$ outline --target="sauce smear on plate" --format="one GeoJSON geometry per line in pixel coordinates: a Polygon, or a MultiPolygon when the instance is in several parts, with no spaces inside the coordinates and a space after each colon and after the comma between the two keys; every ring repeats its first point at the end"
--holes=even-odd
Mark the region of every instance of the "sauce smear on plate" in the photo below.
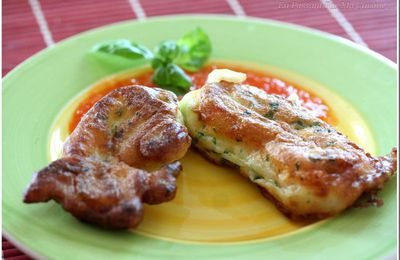
{"type": "MultiPolygon", "coordinates": [[[[188,73],[191,76],[194,86],[191,88],[196,89],[202,87],[206,80],[209,73],[213,70],[219,68],[227,68],[235,71],[239,71],[247,74],[247,80],[243,83],[255,86],[263,90],[270,94],[277,94],[286,97],[292,94],[297,94],[302,105],[314,112],[316,116],[331,124],[335,124],[334,118],[331,114],[327,105],[318,97],[314,94],[304,90],[299,86],[270,75],[264,71],[260,71],[242,66],[223,64],[212,64],[205,66],[196,72],[188,73]]],[[[109,79],[103,81],[101,86],[97,88],[93,88],[84,100],[79,105],[73,114],[72,118],[69,125],[69,132],[71,133],[80,121],[83,115],[99,100],[111,91],[117,88],[128,85],[137,84],[152,87],[157,87],[151,80],[153,74],[153,70],[149,69],[133,76],[129,75],[122,77],[109,78],[109,79]]]]}

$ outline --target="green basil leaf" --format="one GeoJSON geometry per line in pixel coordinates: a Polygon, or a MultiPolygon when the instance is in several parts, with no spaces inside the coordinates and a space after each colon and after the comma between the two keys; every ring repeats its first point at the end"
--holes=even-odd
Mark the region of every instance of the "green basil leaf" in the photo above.
{"type": "Polygon", "coordinates": [[[116,40],[111,42],[101,43],[94,46],[91,51],[94,52],[100,52],[119,56],[128,59],[151,59],[153,56],[152,52],[144,46],[137,44],[125,39],[120,40],[116,40]]]}
{"type": "Polygon", "coordinates": [[[144,63],[149,60],[153,58],[153,53],[149,49],[144,46],[137,44],[125,39],[108,42],[100,43],[96,45],[91,49],[90,53],[95,57],[99,59],[103,62],[120,67],[129,67],[140,64],[144,63]]]}
{"type": "Polygon", "coordinates": [[[160,66],[165,66],[170,63],[173,63],[175,59],[179,56],[180,51],[179,47],[175,41],[169,40],[170,41],[165,41],[160,43],[156,48],[155,52],[155,56],[152,62],[152,66],[153,68],[157,68],[160,66]]]}
{"type": "Polygon", "coordinates": [[[170,63],[163,66],[159,66],[155,71],[152,78],[152,81],[159,86],[165,89],[172,91],[178,95],[182,95],[189,91],[192,84],[191,78],[185,74],[183,70],[175,64],[170,63]]]}
{"type": "Polygon", "coordinates": [[[177,43],[180,48],[180,54],[176,62],[179,65],[183,68],[189,71],[196,71],[202,67],[206,63],[210,56],[212,51],[211,42],[209,38],[205,32],[200,28],[196,28],[196,29],[186,34],[181,38],[179,39],[177,43]]]}
{"type": "Polygon", "coordinates": [[[165,66],[166,64],[163,59],[159,58],[160,57],[156,57],[152,59],[151,64],[153,69],[155,69],[162,66],[165,66]]]}

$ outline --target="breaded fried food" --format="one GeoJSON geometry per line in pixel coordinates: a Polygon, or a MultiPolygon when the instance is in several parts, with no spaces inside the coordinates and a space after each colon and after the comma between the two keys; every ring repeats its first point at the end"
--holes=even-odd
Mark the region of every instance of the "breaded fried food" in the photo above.
{"type": "Polygon", "coordinates": [[[85,157],[95,157],[105,161],[110,161],[114,160],[121,161],[132,167],[151,169],[156,169],[163,165],[177,160],[183,157],[190,145],[191,140],[183,123],[182,115],[178,108],[177,98],[175,94],[166,90],[141,86],[130,86],[116,89],[97,102],[93,107],[81,120],[64,145],[63,150],[63,156],[72,156],[77,155],[85,157]]]}
{"type": "Polygon", "coordinates": [[[313,116],[311,112],[297,104],[295,100],[291,101],[280,96],[267,94],[262,90],[251,86],[228,82],[224,79],[220,82],[208,83],[198,90],[189,93],[180,102],[180,107],[194,144],[206,157],[219,164],[229,164],[238,167],[241,173],[259,186],[264,194],[273,201],[278,208],[290,218],[324,218],[337,214],[354,204],[361,194],[373,192],[382,188],[384,184],[396,171],[397,151],[395,147],[389,155],[376,158],[373,157],[325,122],[313,116]]]}
{"type": "Polygon", "coordinates": [[[143,202],[150,204],[158,204],[172,199],[175,195],[176,187],[175,178],[182,169],[178,161],[151,173],[131,167],[121,162],[109,163],[97,160],[76,156],[74,157],[65,157],[55,161],[37,173],[32,181],[24,199],[24,203],[46,202],[52,199],[61,204],[63,208],[77,218],[85,222],[94,223],[101,226],[119,229],[133,227],[139,224],[143,216],[143,202]]]}
{"type": "Polygon", "coordinates": [[[136,227],[140,222],[143,215],[142,201],[149,204],[157,204],[173,199],[176,191],[176,177],[182,169],[178,161],[185,154],[191,143],[191,139],[186,128],[182,123],[182,117],[177,105],[177,97],[169,91],[141,86],[130,86],[114,90],[95,104],[87,113],[70,136],[64,145],[62,158],[53,162],[49,165],[35,174],[24,196],[24,203],[46,202],[52,199],[61,204],[64,209],[82,221],[93,223],[103,227],[119,229],[136,227]]]}

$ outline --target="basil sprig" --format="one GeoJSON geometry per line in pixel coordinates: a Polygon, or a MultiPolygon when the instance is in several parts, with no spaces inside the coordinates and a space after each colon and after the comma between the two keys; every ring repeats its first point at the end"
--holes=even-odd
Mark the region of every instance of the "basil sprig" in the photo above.
{"type": "Polygon", "coordinates": [[[189,32],[176,41],[172,40],[163,41],[157,45],[154,52],[150,51],[147,47],[140,45],[129,40],[124,39],[101,43],[96,45],[91,49],[91,53],[105,63],[109,63],[122,68],[126,68],[144,64],[150,62],[154,72],[152,79],[153,83],[161,87],[172,91],[179,95],[188,92],[192,83],[191,78],[186,74],[184,70],[192,72],[199,70],[207,61],[211,54],[212,49],[210,40],[206,33],[201,28],[197,28],[189,32]]]}

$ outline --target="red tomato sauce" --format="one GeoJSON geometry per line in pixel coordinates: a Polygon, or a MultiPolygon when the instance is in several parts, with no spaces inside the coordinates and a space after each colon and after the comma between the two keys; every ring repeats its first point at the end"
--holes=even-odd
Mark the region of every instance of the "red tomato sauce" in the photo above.
{"type": "MultiPolygon", "coordinates": [[[[224,65],[220,65],[210,64],[212,65],[205,66],[197,72],[188,73],[192,79],[193,85],[192,89],[197,89],[203,86],[209,73],[214,69],[219,68],[228,68],[233,70],[242,72],[247,74],[247,80],[243,83],[258,87],[270,94],[275,94],[287,97],[291,94],[294,93],[298,95],[302,106],[303,106],[313,111],[316,116],[329,123],[334,124],[335,121],[329,110],[329,108],[322,100],[312,93],[303,90],[300,86],[292,84],[283,80],[272,76],[265,72],[238,66],[224,65]]],[[[137,84],[152,87],[157,87],[151,80],[153,73],[151,69],[138,75],[119,79],[104,80],[101,84],[99,88],[92,89],[88,96],[79,104],[73,115],[69,124],[69,132],[71,133],[80,121],[82,117],[94,104],[111,91],[117,88],[129,85],[137,84]]]]}

